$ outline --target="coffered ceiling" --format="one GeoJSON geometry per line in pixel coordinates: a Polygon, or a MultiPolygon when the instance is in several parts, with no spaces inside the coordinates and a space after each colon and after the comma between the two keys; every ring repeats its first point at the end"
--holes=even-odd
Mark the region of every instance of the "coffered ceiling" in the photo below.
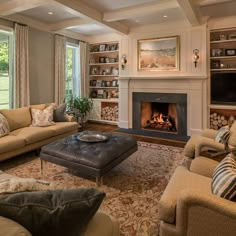
{"type": "Polygon", "coordinates": [[[236,0],[124,0],[60,0],[0,0],[0,16],[3,18],[26,24],[32,27],[47,31],[67,34],[77,36],[102,34],[112,32],[117,32],[124,35],[128,34],[132,28],[152,24],[159,24],[166,22],[187,21],[190,25],[195,26],[202,24],[210,17],[218,17],[236,15],[236,0]]]}

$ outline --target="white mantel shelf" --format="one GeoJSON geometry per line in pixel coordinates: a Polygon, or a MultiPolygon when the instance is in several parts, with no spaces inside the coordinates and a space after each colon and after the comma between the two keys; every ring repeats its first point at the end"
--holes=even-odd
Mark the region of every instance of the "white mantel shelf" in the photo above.
{"type": "Polygon", "coordinates": [[[178,75],[174,75],[176,76],[170,75],[164,75],[159,76],[154,76],[156,77],[152,76],[125,76],[121,77],[120,75],[119,80],[145,80],[149,79],[152,80],[156,80],[160,79],[159,80],[165,79],[174,80],[172,79],[177,80],[185,79],[196,80],[204,80],[208,78],[207,76],[194,76],[178,75]]]}

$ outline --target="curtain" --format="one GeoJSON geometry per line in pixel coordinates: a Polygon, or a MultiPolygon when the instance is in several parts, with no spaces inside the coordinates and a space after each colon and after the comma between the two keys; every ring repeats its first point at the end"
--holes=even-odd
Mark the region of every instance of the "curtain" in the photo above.
{"type": "Polygon", "coordinates": [[[29,106],[30,104],[29,82],[29,71],[28,50],[28,28],[27,26],[23,26],[16,23],[15,26],[15,77],[14,88],[15,92],[14,101],[14,107],[16,108],[20,107],[29,106]]]}
{"type": "Polygon", "coordinates": [[[55,81],[54,100],[56,104],[60,104],[64,101],[65,97],[65,55],[66,51],[65,40],[64,36],[56,35],[55,36],[55,81]]]}
{"type": "Polygon", "coordinates": [[[80,41],[80,72],[81,88],[80,87],[81,91],[80,92],[81,96],[87,96],[88,94],[88,81],[86,77],[87,69],[87,43],[83,42],[80,41]]]}

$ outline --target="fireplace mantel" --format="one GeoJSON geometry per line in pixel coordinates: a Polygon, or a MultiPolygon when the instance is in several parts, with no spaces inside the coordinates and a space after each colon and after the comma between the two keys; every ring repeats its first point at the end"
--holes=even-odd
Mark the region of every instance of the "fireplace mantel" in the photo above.
{"type": "Polygon", "coordinates": [[[166,76],[157,77],[121,77],[119,80],[119,89],[119,128],[133,128],[132,125],[133,114],[132,113],[133,108],[132,101],[132,96],[134,92],[167,93],[183,93],[187,94],[187,135],[200,134],[203,128],[207,128],[207,81],[206,77],[202,76],[197,77],[195,76],[172,76],[164,77],[166,76]]]}

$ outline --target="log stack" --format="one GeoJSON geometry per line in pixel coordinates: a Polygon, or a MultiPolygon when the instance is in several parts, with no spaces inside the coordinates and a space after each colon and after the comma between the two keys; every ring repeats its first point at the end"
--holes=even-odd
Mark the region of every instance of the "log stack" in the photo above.
{"type": "Polygon", "coordinates": [[[224,115],[220,114],[216,112],[210,114],[210,128],[216,130],[220,129],[223,126],[229,125],[228,124],[230,120],[231,122],[235,120],[235,117],[233,116],[228,117],[224,115]]]}
{"type": "Polygon", "coordinates": [[[108,106],[103,107],[101,111],[101,119],[104,120],[113,121],[115,121],[113,122],[118,121],[118,107],[116,104],[114,107],[108,106]]]}

